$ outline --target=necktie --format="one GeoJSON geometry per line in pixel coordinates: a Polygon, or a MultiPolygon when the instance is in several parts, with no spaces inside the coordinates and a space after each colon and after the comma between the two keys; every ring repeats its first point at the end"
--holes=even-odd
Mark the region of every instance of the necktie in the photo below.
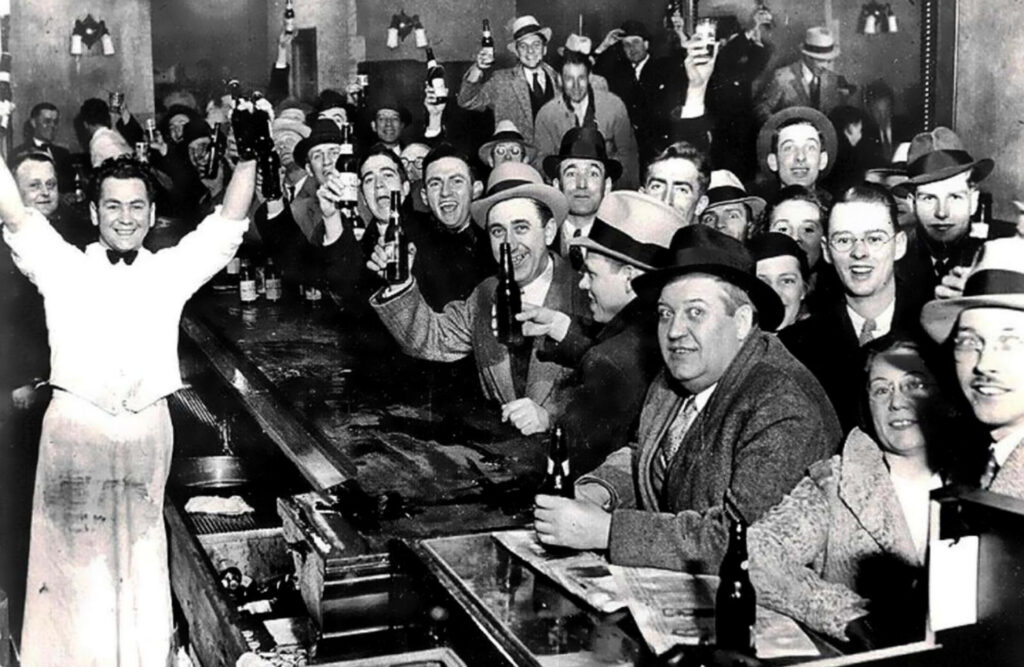
{"type": "Polygon", "coordinates": [[[655,455],[652,467],[652,479],[656,491],[660,493],[668,466],[677,453],[689,429],[696,417],[698,412],[694,395],[690,396],[684,402],[659,446],[659,450],[655,455]]]}
{"type": "Polygon", "coordinates": [[[820,109],[821,105],[820,92],[820,79],[818,76],[814,76],[811,82],[810,90],[811,102],[811,106],[816,109],[820,109]]]}
{"type": "Polygon", "coordinates": [[[887,127],[882,129],[883,151],[885,160],[891,160],[892,156],[891,128],[887,127]]]}
{"type": "Polygon", "coordinates": [[[862,346],[870,342],[875,338],[874,333],[877,328],[877,322],[873,319],[870,318],[865,320],[864,324],[862,326],[859,336],[859,345],[862,346]]]}
{"type": "Polygon", "coordinates": [[[125,252],[119,252],[114,250],[108,249],[106,253],[109,262],[113,265],[123,260],[126,265],[132,265],[138,254],[138,250],[133,250],[125,252]]]}
{"type": "Polygon", "coordinates": [[[996,459],[994,449],[990,447],[989,450],[989,457],[980,481],[980,488],[984,489],[988,489],[991,485],[1000,468],[1000,466],[996,459]]]}
{"type": "Polygon", "coordinates": [[[633,67],[634,81],[639,82],[641,74],[641,71],[638,65],[634,65],[633,67]]]}
{"type": "Polygon", "coordinates": [[[543,96],[544,92],[541,82],[540,75],[538,72],[534,72],[532,76],[533,76],[533,86],[535,93],[538,97],[543,96]]]}

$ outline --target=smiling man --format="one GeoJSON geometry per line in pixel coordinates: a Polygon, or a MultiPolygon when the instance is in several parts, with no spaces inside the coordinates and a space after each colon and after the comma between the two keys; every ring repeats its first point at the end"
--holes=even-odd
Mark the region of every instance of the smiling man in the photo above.
{"type": "Polygon", "coordinates": [[[64,242],[39,213],[26,211],[6,167],[0,167],[0,211],[5,239],[20,270],[32,279],[44,298],[51,350],[50,384],[54,389],[43,423],[33,514],[22,656],[25,664],[167,664],[173,629],[163,502],[174,437],[165,396],[181,388],[177,347],[179,319],[186,300],[234,256],[245,230],[255,181],[255,161],[240,162],[228,187],[223,206],[173,247],[152,254],[141,245],[155,220],[154,181],[148,168],[124,156],[99,165],[90,190],[90,213],[100,239],[82,251],[64,242]]]}
{"type": "Polygon", "coordinates": [[[780,338],[793,354],[805,364],[824,386],[845,430],[857,425],[859,400],[865,383],[863,345],[890,332],[898,332],[912,337],[920,334],[918,319],[921,302],[895,275],[895,263],[906,252],[906,236],[898,227],[895,201],[885,187],[874,184],[865,184],[845,190],[834,206],[828,220],[822,245],[825,260],[836,269],[844,298],[782,331],[780,338]]]}
{"type": "Polygon", "coordinates": [[[703,225],[691,225],[675,233],[668,251],[668,267],[638,277],[631,283],[641,299],[656,305],[658,342],[665,367],[649,388],[640,417],[637,443],[614,452],[598,469],[576,481],[576,500],[543,495],[536,498],[535,526],[540,542],[579,549],[607,549],[611,563],[708,572],[717,568],[727,537],[721,499],[730,491],[748,521],[754,521],[788,492],[811,463],[835,452],[841,432],[821,386],[767,330],[777,327],[784,311],[777,295],[754,275],[754,261],[740,242],[703,225]]]}
{"type": "MultiPolygon", "coordinates": [[[[570,371],[554,362],[539,360],[533,346],[509,349],[500,344],[492,329],[491,320],[497,278],[485,278],[466,299],[450,302],[439,312],[432,310],[424,299],[414,275],[405,283],[380,289],[371,299],[371,304],[406,354],[426,360],[452,362],[473,355],[485,395],[502,405],[502,417],[524,432],[544,431],[543,415],[560,415],[563,405],[561,385],[570,371]]],[[[576,315],[585,312],[584,300],[576,288],[576,275],[569,265],[547,249],[569,208],[560,191],[543,183],[541,175],[525,164],[510,162],[496,166],[489,179],[486,196],[470,205],[473,219],[486,232],[494,259],[498,259],[501,242],[511,244],[514,278],[522,290],[523,304],[539,305],[576,315]]],[[[368,268],[382,274],[385,262],[383,249],[379,244],[368,263],[368,268]]]]}
{"type": "Polygon", "coordinates": [[[766,200],[771,200],[779,189],[796,184],[814,190],[826,203],[832,199],[818,184],[830,171],[838,151],[837,135],[834,127],[827,117],[818,111],[807,107],[791,107],[773,114],[759,131],[757,142],[758,163],[762,171],[759,192],[766,200]]]}

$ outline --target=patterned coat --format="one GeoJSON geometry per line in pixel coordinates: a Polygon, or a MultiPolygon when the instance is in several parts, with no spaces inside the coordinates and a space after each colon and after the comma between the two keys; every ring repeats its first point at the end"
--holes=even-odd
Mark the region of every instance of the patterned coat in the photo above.
{"type": "MultiPolygon", "coordinates": [[[[755,104],[755,113],[760,123],[765,122],[772,114],[786,108],[798,106],[812,107],[810,91],[803,78],[802,59],[775,70],[755,104]]],[[[839,88],[839,75],[826,69],[820,76],[820,101],[819,110],[826,114],[836,107],[846,103],[847,95],[839,88]]]]}
{"type": "Polygon", "coordinates": [[[893,622],[876,624],[888,635],[924,633],[924,572],[881,451],[876,441],[859,429],[853,429],[848,436],[842,454],[812,465],[806,477],[780,502],[750,528],[748,540],[751,560],[751,577],[760,603],[790,616],[816,630],[843,640],[847,623],[865,614],[869,599],[873,614],[882,613],[893,622]]]}
{"type": "MultiPolygon", "coordinates": [[[[495,123],[504,120],[511,120],[520,131],[528,143],[534,143],[534,116],[531,104],[529,87],[522,66],[518,64],[511,68],[497,70],[489,74],[485,72],[483,77],[475,82],[469,81],[468,76],[472,69],[468,69],[463,78],[457,99],[459,106],[469,110],[480,111],[490,108],[494,114],[495,123]]],[[[545,63],[540,65],[554,87],[556,97],[561,94],[561,77],[554,69],[545,63]]]]}
{"type": "Polygon", "coordinates": [[[728,539],[722,505],[725,490],[731,491],[748,522],[758,518],[791,490],[811,464],[836,452],[841,436],[836,416],[820,384],[772,335],[755,328],[749,335],[690,428],[668,466],[661,494],[656,492],[651,480],[652,465],[661,442],[688,395],[663,372],[651,384],[640,418],[637,445],[614,452],[599,469],[579,480],[578,484],[599,483],[612,493],[612,516],[608,554],[612,563],[680,570],[716,571],[728,539]]]}

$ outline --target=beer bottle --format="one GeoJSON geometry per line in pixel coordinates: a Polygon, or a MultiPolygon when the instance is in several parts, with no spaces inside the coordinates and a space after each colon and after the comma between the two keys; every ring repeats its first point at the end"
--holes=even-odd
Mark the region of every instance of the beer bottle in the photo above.
{"type": "Polygon", "coordinates": [[[568,450],[564,431],[561,426],[556,426],[552,432],[547,458],[547,464],[545,476],[538,493],[568,498],[572,498],[574,494],[570,476],[570,466],[568,450]]]}
{"type": "Polygon", "coordinates": [[[146,120],[145,129],[145,137],[149,145],[154,145],[157,141],[157,129],[155,120],[151,118],[146,120]]]}
{"type": "Polygon", "coordinates": [[[285,33],[290,35],[295,32],[295,13],[293,0],[286,0],[284,14],[284,19],[283,24],[285,33]]]}
{"type": "Polygon", "coordinates": [[[212,179],[216,177],[220,163],[223,157],[223,145],[220,139],[220,129],[221,125],[219,122],[213,124],[210,135],[210,143],[208,149],[208,161],[204,171],[203,178],[208,179],[212,179]]]}
{"type": "Polygon", "coordinates": [[[433,52],[432,48],[426,46],[427,70],[427,80],[434,94],[436,104],[445,104],[448,100],[448,91],[445,78],[445,70],[443,66],[439,64],[433,52]]]}
{"type": "Polygon", "coordinates": [[[491,30],[490,24],[488,19],[483,19],[482,35],[481,42],[481,51],[492,58],[494,57],[494,41],[491,30]]]}
{"type": "Polygon", "coordinates": [[[265,294],[268,301],[275,302],[280,300],[282,296],[282,284],[281,275],[278,271],[274,263],[272,258],[268,258],[264,272],[265,294]]]}
{"type": "Polygon", "coordinates": [[[240,301],[244,304],[252,303],[256,301],[257,297],[257,293],[255,277],[248,258],[243,258],[241,262],[239,282],[239,291],[240,301]]]}
{"type": "Polygon", "coordinates": [[[727,551],[722,561],[719,572],[720,581],[716,596],[715,620],[716,626],[716,644],[719,649],[755,657],[754,629],[756,618],[756,595],[749,576],[747,544],[746,538],[747,526],[737,511],[730,511],[730,507],[734,507],[730,499],[726,498],[725,502],[729,525],[729,539],[727,551]]]}
{"type": "Polygon", "coordinates": [[[401,193],[396,190],[391,192],[389,219],[384,238],[384,245],[385,255],[387,259],[385,267],[385,281],[392,285],[400,284],[409,279],[408,249],[402,225],[400,208],[401,204],[401,193]]]}
{"type": "Polygon", "coordinates": [[[509,243],[503,241],[500,245],[498,275],[495,298],[495,305],[497,320],[497,330],[499,342],[509,347],[516,347],[522,345],[524,341],[522,329],[522,323],[515,318],[522,310],[520,289],[515,280],[511,254],[511,247],[509,243]]]}
{"type": "Polygon", "coordinates": [[[366,230],[366,225],[359,213],[358,208],[359,185],[358,162],[355,156],[352,138],[352,124],[346,123],[342,128],[342,141],[340,149],[340,153],[335,166],[342,183],[342,189],[341,196],[337,204],[344,228],[351,227],[357,241],[361,240],[366,230]]]}

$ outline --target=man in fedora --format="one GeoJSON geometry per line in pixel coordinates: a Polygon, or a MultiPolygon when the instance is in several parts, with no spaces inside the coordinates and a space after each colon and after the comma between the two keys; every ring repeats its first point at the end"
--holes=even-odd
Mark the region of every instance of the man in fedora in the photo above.
{"type": "Polygon", "coordinates": [[[711,227],[743,242],[746,241],[755,223],[759,221],[766,205],[765,201],[759,197],[749,195],[736,175],[727,170],[716,170],[711,173],[709,188],[707,193],[708,203],[700,217],[700,223],[711,227]]]}
{"type": "Polygon", "coordinates": [[[558,154],[545,157],[543,161],[544,171],[555,187],[560,189],[567,199],[569,206],[568,214],[557,235],[553,247],[564,257],[569,257],[569,241],[575,237],[588,236],[594,223],[596,215],[604,197],[621,173],[621,164],[607,155],[603,135],[592,127],[572,128],[564,134],[558,154]]]}
{"type": "Polygon", "coordinates": [[[381,143],[397,154],[401,154],[403,133],[412,120],[411,112],[402,104],[395,99],[379,99],[373,107],[370,126],[374,134],[371,141],[381,143]]]}
{"type": "Polygon", "coordinates": [[[898,267],[898,274],[903,280],[919,289],[923,300],[932,298],[945,282],[958,284],[985,240],[1013,235],[1016,230],[1008,223],[994,222],[984,229],[982,225],[972,225],[971,218],[979,204],[978,184],[990,174],[994,167],[992,159],[973,159],[957,135],[949,128],[939,127],[930,132],[917,134],[912,141],[907,159],[907,180],[899,185],[897,190],[908,193],[913,199],[917,223],[910,235],[907,254],[898,267]]]}
{"type": "Polygon", "coordinates": [[[602,326],[593,339],[584,333],[585,323],[545,308],[530,308],[521,315],[526,335],[546,336],[543,345],[551,350],[555,361],[575,370],[567,389],[567,405],[559,421],[566,433],[574,475],[589,471],[626,443],[637,418],[648,386],[662,365],[657,344],[654,311],[637,299],[631,281],[656,267],[658,254],[668,246],[673,234],[685,224],[678,212],[657,200],[641,193],[617,191],[604,198],[589,236],[571,239],[572,246],[581,249],[585,261],[579,286],[588,293],[592,320],[602,326]]]}
{"type": "Polygon", "coordinates": [[[837,106],[844,104],[856,88],[833,70],[834,60],[839,57],[840,50],[833,33],[828,28],[817,26],[807,29],[801,51],[801,59],[775,70],[756,103],[755,112],[760,121],[764,122],[774,113],[793,106],[805,106],[827,113],[837,106]]]}
{"type": "Polygon", "coordinates": [[[762,171],[757,190],[767,200],[773,199],[777,191],[788,186],[799,185],[812,190],[827,203],[831,201],[831,196],[819,184],[831,169],[838,151],[838,143],[835,128],[826,116],[812,108],[799,106],[785,109],[772,115],[759,131],[757,142],[758,164],[762,171]]]}
{"type": "Polygon", "coordinates": [[[565,135],[573,128],[588,127],[598,130],[603,137],[609,157],[615,159],[622,166],[620,187],[627,189],[636,188],[639,183],[639,167],[637,145],[626,109],[621,99],[609,92],[594,89],[590,84],[590,62],[588,58],[574,52],[566,52],[561,68],[563,90],[561,94],[545,104],[535,118],[535,141],[538,151],[537,159],[541,160],[555,154],[565,135]]]}
{"type": "Polygon", "coordinates": [[[492,169],[504,162],[520,162],[533,163],[536,153],[536,148],[527,141],[512,121],[506,119],[499,121],[496,125],[495,130],[489,141],[482,144],[478,151],[478,156],[481,162],[492,169]]]}
{"type": "Polygon", "coordinates": [[[492,110],[496,120],[510,120],[520,129],[527,142],[534,142],[534,119],[542,106],[561,92],[561,81],[558,73],[543,60],[552,34],[551,28],[541,26],[532,15],[517,17],[512,24],[513,41],[507,47],[517,58],[518,62],[514,67],[491,72],[494,56],[484,49],[477,53],[476,62],[465,72],[457,99],[459,106],[472,111],[492,110]]]}
{"type": "MultiPolygon", "coordinates": [[[[509,349],[500,343],[491,327],[497,278],[485,278],[466,299],[450,302],[440,311],[432,310],[424,299],[414,275],[403,284],[383,287],[372,296],[370,304],[406,354],[431,361],[454,362],[472,355],[485,396],[502,404],[502,418],[526,434],[547,430],[546,418],[560,415],[563,405],[560,386],[571,371],[552,362],[539,359],[533,344],[509,349]]],[[[496,167],[490,176],[485,196],[471,205],[473,221],[486,231],[494,258],[499,259],[500,243],[510,243],[515,280],[521,288],[523,304],[539,305],[575,315],[585,312],[582,296],[576,289],[577,274],[561,258],[547,249],[569,208],[564,196],[555,188],[544,183],[541,175],[528,165],[508,161],[496,167]]],[[[366,266],[382,275],[386,260],[382,244],[378,244],[366,266]]]]}
{"type": "Polygon", "coordinates": [[[272,123],[272,135],[276,149],[280,158],[288,200],[292,202],[307,183],[312,184],[304,167],[295,161],[294,152],[295,146],[303,139],[310,135],[311,129],[305,122],[305,113],[297,106],[287,106],[276,113],[275,117],[272,123]]]}
{"type": "Polygon", "coordinates": [[[921,310],[921,324],[935,342],[941,344],[951,340],[956,372],[960,386],[977,419],[988,429],[990,437],[988,460],[980,481],[981,487],[997,493],[1024,499],[1024,276],[1021,259],[1024,254],[1024,239],[1016,237],[987,241],[969,272],[961,296],[930,301],[921,310]]]}
{"type": "Polygon", "coordinates": [[[783,318],[783,305],[773,290],[755,276],[754,260],[740,242],[703,225],[691,225],[676,232],[667,253],[667,266],[634,279],[632,287],[658,314],[657,332],[664,368],[650,386],[641,413],[636,443],[613,453],[598,469],[576,481],[576,500],[541,495],[536,498],[535,528],[542,543],[581,549],[608,549],[611,563],[713,572],[728,537],[721,499],[731,491],[747,521],[755,521],[795,485],[809,464],[835,453],[841,435],[836,418],[818,381],[769,333],[783,318]]]}

